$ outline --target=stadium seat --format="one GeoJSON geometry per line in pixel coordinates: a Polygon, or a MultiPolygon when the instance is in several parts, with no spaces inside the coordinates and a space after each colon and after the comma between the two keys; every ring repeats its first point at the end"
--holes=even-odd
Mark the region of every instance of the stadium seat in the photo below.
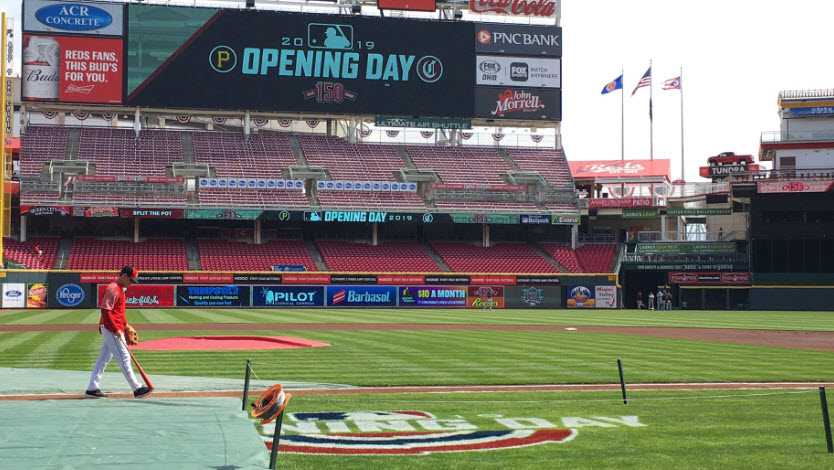
{"type": "Polygon", "coordinates": [[[340,180],[379,181],[399,181],[394,177],[398,171],[406,166],[399,154],[396,146],[386,145],[351,144],[343,139],[321,135],[299,135],[299,141],[307,162],[313,166],[326,167],[331,179],[340,180]]]}
{"type": "Polygon", "coordinates": [[[316,271],[316,266],[303,241],[299,240],[280,240],[270,241],[259,245],[241,242],[214,240],[199,240],[198,245],[202,269],[209,271],[271,271],[273,266],[278,264],[291,265],[304,265],[307,271],[316,271]]]}
{"type": "Polygon", "coordinates": [[[435,251],[454,272],[511,273],[549,273],[558,271],[534,249],[528,245],[519,243],[500,243],[488,248],[466,243],[444,242],[434,242],[430,245],[435,251]]]}
{"type": "Polygon", "coordinates": [[[77,238],[73,242],[68,265],[68,269],[97,269],[110,270],[117,269],[127,264],[134,266],[139,270],[174,271],[183,271],[188,269],[188,264],[185,246],[182,240],[164,239],[151,239],[137,243],[119,240],[105,240],[85,238],[77,238]]]}
{"type": "Polygon", "coordinates": [[[554,243],[543,243],[542,248],[549,254],[563,267],[569,272],[582,273],[607,273],[611,271],[617,252],[617,246],[613,244],[592,244],[580,246],[575,250],[571,249],[569,245],[554,243]]]}
{"type": "Polygon", "coordinates": [[[35,238],[23,243],[9,238],[4,238],[4,259],[31,269],[52,269],[55,264],[60,241],[58,238],[35,238]],[[40,247],[43,252],[43,255],[38,255],[34,249],[36,245],[40,247]]]}
{"type": "Polygon", "coordinates": [[[425,170],[434,170],[440,177],[443,183],[484,184],[505,184],[502,174],[512,169],[508,163],[501,158],[496,149],[485,147],[457,147],[423,146],[410,145],[405,149],[418,169],[425,170]]]}
{"type": "Polygon", "coordinates": [[[354,243],[342,241],[318,241],[317,245],[330,271],[377,272],[437,272],[441,270],[420,242],[389,242],[376,246],[363,243],[354,243]]]}

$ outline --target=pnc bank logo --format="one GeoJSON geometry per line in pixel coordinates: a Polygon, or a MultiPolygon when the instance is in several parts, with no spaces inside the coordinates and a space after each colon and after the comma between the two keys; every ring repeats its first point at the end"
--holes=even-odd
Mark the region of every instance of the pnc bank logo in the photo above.
{"type": "Polygon", "coordinates": [[[237,54],[232,48],[224,45],[218,45],[211,50],[209,56],[209,63],[213,70],[219,73],[227,73],[233,70],[237,64],[237,54]]]}

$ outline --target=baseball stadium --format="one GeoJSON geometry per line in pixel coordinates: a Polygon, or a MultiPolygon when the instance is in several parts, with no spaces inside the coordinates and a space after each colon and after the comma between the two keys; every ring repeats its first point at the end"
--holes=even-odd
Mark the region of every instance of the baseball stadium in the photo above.
{"type": "MultiPolygon", "coordinates": [[[[773,96],[780,130],[760,129],[754,151],[702,154],[686,175],[683,72],[663,82],[651,64],[631,94],[648,99],[651,151],[643,158],[626,158],[624,103],[619,158],[597,159],[563,141],[562,0],[115,1],[15,0],[2,2],[2,132],[0,159],[0,469],[517,468],[522,469],[833,468],[834,456],[828,399],[834,378],[834,89],[786,89],[773,96]],[[680,163],[654,154],[653,87],[680,96],[680,163]]],[[[626,96],[622,74],[601,92],[626,96]]]]}

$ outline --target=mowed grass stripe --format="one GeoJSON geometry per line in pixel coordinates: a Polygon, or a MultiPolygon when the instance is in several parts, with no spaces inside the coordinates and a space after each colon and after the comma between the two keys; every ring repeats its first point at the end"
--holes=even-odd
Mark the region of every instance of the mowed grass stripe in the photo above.
{"type": "MultiPolygon", "coordinates": [[[[165,322],[180,323],[208,322],[261,323],[420,323],[561,325],[570,326],[650,326],[824,331],[834,331],[834,312],[736,312],[690,311],[657,312],[626,310],[619,311],[523,310],[483,311],[452,309],[424,310],[414,309],[212,309],[128,310],[128,320],[136,324],[165,322]]],[[[0,317],[0,323],[30,324],[49,323],[80,323],[91,310],[77,311],[49,310],[31,311],[5,312],[0,317]]]]}
{"type": "MultiPolygon", "coordinates": [[[[241,377],[245,360],[250,357],[258,374],[265,379],[345,383],[361,385],[407,385],[541,383],[610,383],[616,381],[616,357],[623,357],[628,382],[834,380],[834,355],[829,353],[620,335],[558,332],[422,331],[259,331],[251,333],[297,336],[328,341],[333,346],[319,349],[229,352],[137,352],[150,373],[208,376],[241,377]]],[[[101,342],[95,333],[79,333],[57,350],[37,349],[38,358],[62,368],[88,370],[101,342]]],[[[0,350],[12,349],[0,355],[1,366],[29,367],[33,350],[49,338],[67,333],[44,332],[0,335],[0,350]]],[[[146,339],[174,336],[171,332],[147,332],[146,339]]],[[[188,334],[222,334],[222,331],[193,331],[188,334]]]]}

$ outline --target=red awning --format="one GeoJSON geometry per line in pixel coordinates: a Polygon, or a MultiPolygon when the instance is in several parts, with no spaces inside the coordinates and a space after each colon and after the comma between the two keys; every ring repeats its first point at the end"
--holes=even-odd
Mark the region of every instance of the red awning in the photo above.
{"type": "Polygon", "coordinates": [[[16,152],[20,150],[20,138],[16,137],[9,137],[7,138],[6,139],[6,149],[16,152]]]}
{"type": "Polygon", "coordinates": [[[568,162],[574,179],[580,179],[624,178],[624,179],[660,177],[670,179],[670,160],[666,159],[660,160],[629,160],[583,161],[568,162]]]}

